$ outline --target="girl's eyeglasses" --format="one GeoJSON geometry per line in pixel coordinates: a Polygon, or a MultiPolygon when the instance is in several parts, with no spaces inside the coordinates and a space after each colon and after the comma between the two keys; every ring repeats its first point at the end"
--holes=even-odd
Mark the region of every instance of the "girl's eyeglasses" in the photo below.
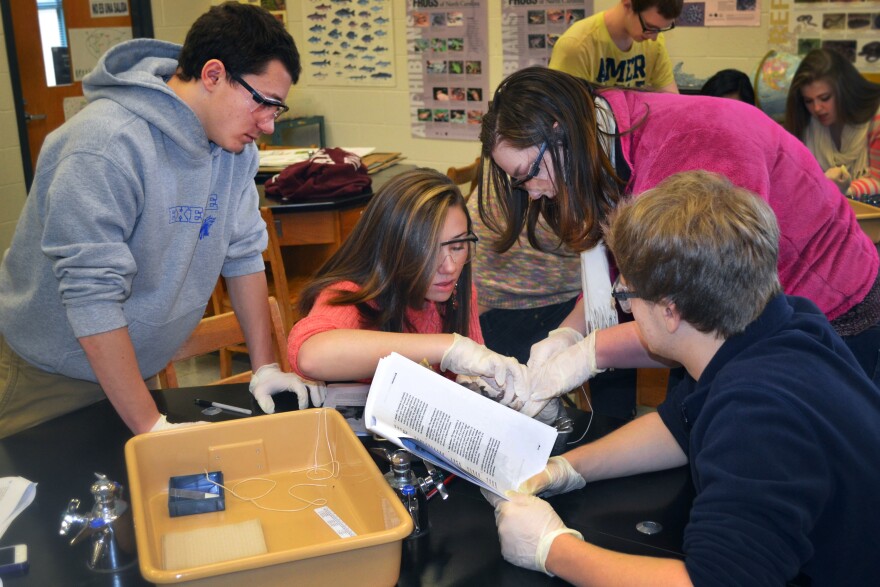
{"type": "Polygon", "coordinates": [[[526,175],[520,178],[515,179],[511,178],[510,186],[512,190],[518,190],[523,189],[524,184],[536,177],[540,170],[540,165],[546,152],[548,145],[547,141],[544,141],[540,146],[538,154],[536,158],[530,167],[526,175]]]}
{"type": "Polygon", "coordinates": [[[475,255],[476,245],[479,239],[474,233],[468,233],[466,236],[448,241],[440,243],[440,252],[437,265],[438,269],[443,265],[448,257],[451,257],[454,263],[459,266],[464,265],[472,261],[475,255]]]}

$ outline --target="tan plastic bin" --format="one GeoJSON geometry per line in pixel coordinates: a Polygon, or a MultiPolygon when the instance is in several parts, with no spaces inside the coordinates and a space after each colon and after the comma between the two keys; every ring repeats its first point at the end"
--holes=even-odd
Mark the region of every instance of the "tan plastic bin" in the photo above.
{"type": "Polygon", "coordinates": [[[863,230],[875,244],[880,242],[880,208],[850,199],[849,202],[856,214],[857,220],[863,230]]]}
{"type": "MultiPolygon", "coordinates": [[[[189,586],[296,585],[395,585],[399,575],[403,539],[412,532],[412,520],[355,434],[336,410],[312,409],[134,436],[126,445],[125,450],[140,569],[144,579],[156,583],[179,583],[189,586]],[[213,531],[257,519],[266,545],[266,553],[168,571],[164,563],[163,538],[206,528],[213,531]],[[298,512],[269,511],[226,493],[226,510],[171,518],[168,509],[168,483],[170,477],[205,472],[222,470],[227,489],[250,477],[275,480],[275,488],[256,503],[274,509],[306,508],[298,512]],[[341,538],[338,526],[317,514],[318,507],[292,497],[287,491],[308,500],[326,499],[326,507],[357,535],[341,538]],[[313,477],[329,477],[333,459],[338,465],[338,474],[320,481],[313,477]],[[324,466],[316,475],[314,462],[324,466]]],[[[251,497],[264,493],[272,483],[259,481],[238,485],[237,493],[251,497]]]]}

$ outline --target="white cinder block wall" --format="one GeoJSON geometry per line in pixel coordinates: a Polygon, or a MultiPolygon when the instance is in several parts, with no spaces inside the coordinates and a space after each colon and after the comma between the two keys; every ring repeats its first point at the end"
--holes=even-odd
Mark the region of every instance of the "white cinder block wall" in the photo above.
{"type": "MultiPolygon", "coordinates": [[[[402,0],[393,0],[393,8],[397,85],[390,87],[309,86],[305,81],[293,88],[288,98],[294,116],[324,115],[326,124],[326,141],[329,146],[371,146],[379,150],[403,152],[411,163],[445,171],[449,166],[465,164],[479,153],[477,141],[418,139],[410,137],[406,60],[406,3],[402,0]]],[[[667,45],[674,64],[682,63],[682,71],[701,81],[722,68],[739,68],[751,76],[768,48],[768,29],[770,2],[761,3],[762,23],[760,27],[706,28],[678,28],[667,34],[667,45]]],[[[0,39],[0,196],[0,251],[8,247],[25,195],[4,39],[0,39]]],[[[151,0],[156,38],[182,43],[190,24],[217,0],[151,0]]],[[[501,50],[500,17],[502,0],[489,0],[490,83],[493,89],[501,80],[501,50]]],[[[288,5],[288,28],[304,51],[308,25],[303,19],[302,0],[289,0],[288,5]]],[[[611,6],[618,0],[596,0],[595,9],[602,10],[611,6]]]]}
{"type": "Polygon", "coordinates": [[[10,71],[6,49],[6,38],[2,26],[2,15],[0,15],[0,255],[8,248],[25,198],[25,189],[23,169],[21,159],[10,77],[10,71]]]}

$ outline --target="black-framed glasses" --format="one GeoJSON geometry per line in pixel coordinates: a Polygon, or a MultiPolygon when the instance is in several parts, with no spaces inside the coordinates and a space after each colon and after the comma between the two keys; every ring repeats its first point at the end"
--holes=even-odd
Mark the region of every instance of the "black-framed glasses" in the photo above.
{"type": "Polygon", "coordinates": [[[627,290],[620,282],[620,276],[618,275],[612,287],[612,296],[618,303],[622,311],[626,313],[632,313],[631,301],[630,300],[634,298],[638,298],[642,297],[635,292],[627,290]]]}
{"type": "Polygon", "coordinates": [[[669,31],[675,28],[675,21],[673,20],[671,24],[667,27],[659,28],[647,25],[646,24],[640,11],[637,15],[644,34],[656,34],[669,31]]]}
{"type": "Polygon", "coordinates": [[[472,261],[475,255],[476,245],[479,239],[474,233],[469,233],[465,236],[440,243],[440,253],[437,264],[438,269],[443,265],[448,257],[451,257],[453,261],[456,265],[463,265],[472,261]]]}
{"type": "Polygon", "coordinates": [[[274,120],[289,111],[289,107],[282,101],[266,97],[261,94],[252,87],[240,77],[232,74],[231,78],[248,91],[251,95],[258,108],[263,108],[272,113],[274,120]]]}
{"type": "Polygon", "coordinates": [[[544,141],[540,146],[538,154],[536,158],[530,167],[526,175],[520,178],[512,179],[510,186],[512,190],[522,189],[524,184],[534,178],[540,172],[540,165],[548,147],[547,141],[544,141]]]}

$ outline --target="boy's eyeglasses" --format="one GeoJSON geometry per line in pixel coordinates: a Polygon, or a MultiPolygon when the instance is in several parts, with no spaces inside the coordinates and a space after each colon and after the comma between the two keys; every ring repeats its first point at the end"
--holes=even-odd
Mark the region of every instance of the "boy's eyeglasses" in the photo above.
{"type": "Polygon", "coordinates": [[[443,265],[448,257],[451,257],[453,261],[456,265],[463,265],[472,261],[475,255],[476,245],[479,239],[474,233],[468,233],[466,236],[448,241],[440,243],[440,253],[437,264],[438,269],[443,265]]]}
{"type": "Polygon", "coordinates": [[[667,27],[659,28],[647,25],[646,24],[642,16],[641,12],[637,13],[637,14],[642,30],[644,34],[656,34],[669,31],[675,28],[675,21],[673,20],[671,24],[667,27]]]}
{"type": "Polygon", "coordinates": [[[631,301],[630,300],[634,298],[638,298],[642,297],[635,292],[627,290],[620,282],[620,276],[618,276],[615,281],[612,287],[612,296],[618,303],[622,311],[626,313],[632,313],[631,301]]]}
{"type": "Polygon", "coordinates": [[[511,190],[518,190],[523,189],[524,184],[534,178],[540,172],[540,165],[546,152],[548,145],[547,141],[544,141],[541,145],[539,149],[538,155],[530,167],[526,175],[520,178],[512,179],[510,183],[511,190]]]}
{"type": "Polygon", "coordinates": [[[290,110],[284,102],[263,96],[240,77],[232,74],[231,78],[248,91],[257,105],[254,109],[259,108],[263,108],[272,113],[274,120],[290,110]]]}

